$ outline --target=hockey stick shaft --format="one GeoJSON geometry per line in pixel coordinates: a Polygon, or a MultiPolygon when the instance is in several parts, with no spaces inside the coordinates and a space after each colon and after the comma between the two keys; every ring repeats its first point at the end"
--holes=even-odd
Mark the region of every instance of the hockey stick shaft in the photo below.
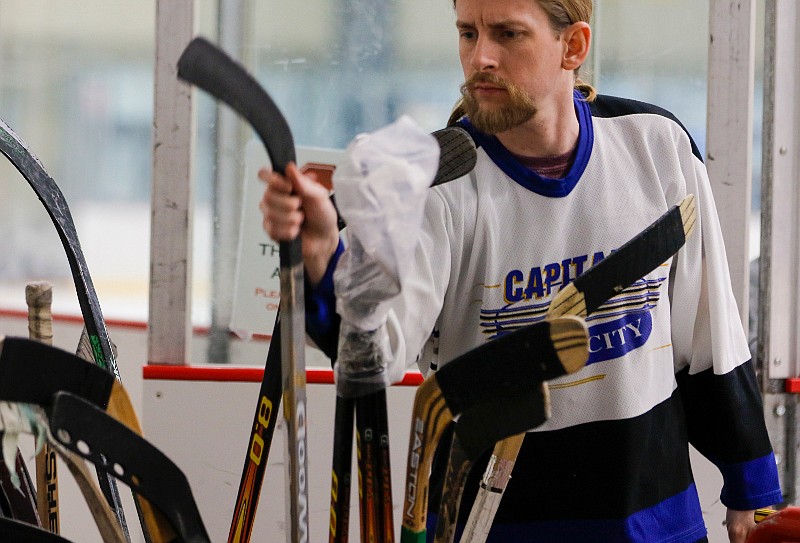
{"type": "MultiPolygon", "coordinates": [[[[287,432],[289,500],[288,517],[291,540],[297,542],[308,541],[308,470],[307,461],[305,361],[304,357],[305,337],[302,254],[299,239],[279,243],[281,299],[281,364],[283,387],[283,409],[287,432]]],[[[265,146],[274,170],[283,174],[287,165],[295,160],[294,142],[289,127],[280,111],[266,92],[246,70],[217,47],[202,38],[195,38],[183,52],[178,62],[178,76],[208,92],[232,108],[251,124],[265,146]]]]}
{"type": "Polygon", "coordinates": [[[228,538],[228,542],[247,542],[250,538],[270,448],[278,416],[278,407],[282,392],[280,349],[280,313],[275,324],[268,352],[248,446],[228,538]]]}
{"type": "MultiPolygon", "coordinates": [[[[553,317],[568,314],[586,316],[597,310],[602,304],[669,259],[682,247],[694,228],[696,221],[695,197],[690,194],[660,217],[643,231],[562,290],[551,302],[547,315],[553,317]]],[[[481,484],[462,537],[463,543],[483,543],[487,537],[523,442],[524,434],[499,442],[496,446],[482,480],[488,484],[481,484]]]]}
{"type": "MultiPolygon", "coordinates": [[[[55,226],[68,260],[83,318],[91,341],[94,363],[114,374],[118,380],[120,377],[96,293],[78,238],[74,223],[66,201],[61,191],[53,179],[49,176],[41,163],[29,150],[23,140],[4,122],[0,119],[0,150],[12,163],[28,182],[39,198],[55,226]]],[[[128,541],[130,537],[124,512],[116,483],[113,478],[103,477],[98,474],[100,486],[113,510],[128,541]]]]}
{"type": "Polygon", "coordinates": [[[352,461],[354,421],[353,413],[355,408],[354,400],[337,395],[335,405],[333,455],[332,460],[331,487],[331,500],[329,524],[329,543],[347,543],[349,538],[350,496],[352,472],[352,461]]]}
{"type": "MultiPolygon", "coordinates": [[[[45,444],[40,452],[36,457],[37,507],[42,525],[55,534],[60,534],[58,478],[56,455],[55,451],[49,444],[45,444]]],[[[28,283],[26,287],[26,302],[28,309],[29,338],[52,346],[53,339],[51,306],[52,302],[52,286],[49,282],[40,281],[28,283]]]]}
{"type": "Polygon", "coordinates": [[[388,443],[388,417],[386,403],[386,389],[356,398],[355,403],[358,455],[360,512],[362,541],[378,541],[390,543],[394,540],[394,529],[392,507],[391,472],[388,443]]]}

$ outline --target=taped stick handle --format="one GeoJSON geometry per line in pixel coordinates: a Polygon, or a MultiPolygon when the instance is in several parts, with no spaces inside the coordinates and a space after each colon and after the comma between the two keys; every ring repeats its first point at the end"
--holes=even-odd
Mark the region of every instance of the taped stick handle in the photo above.
{"type": "Polygon", "coordinates": [[[44,343],[48,345],[52,345],[53,334],[52,327],[52,314],[51,310],[52,302],[52,284],[46,281],[33,281],[26,284],[26,302],[28,310],[28,320],[29,338],[44,343]]]}
{"type": "MultiPolygon", "coordinates": [[[[36,498],[37,508],[43,527],[55,534],[60,534],[59,492],[57,462],[55,449],[46,443],[36,458],[36,498]]],[[[52,345],[53,334],[52,325],[52,283],[45,281],[33,281],[26,284],[25,295],[28,312],[28,320],[29,338],[47,345],[52,345]]]]}

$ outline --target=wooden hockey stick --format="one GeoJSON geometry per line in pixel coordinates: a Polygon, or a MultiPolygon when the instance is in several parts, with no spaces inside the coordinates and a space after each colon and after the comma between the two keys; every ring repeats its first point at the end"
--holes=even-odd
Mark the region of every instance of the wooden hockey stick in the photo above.
{"type": "MultiPolygon", "coordinates": [[[[292,542],[308,541],[308,489],[305,352],[304,287],[304,273],[300,239],[289,242],[280,242],[279,247],[281,296],[280,297],[281,373],[283,384],[283,411],[286,422],[288,451],[287,474],[289,489],[288,526],[292,542]]],[[[251,124],[265,146],[274,170],[283,174],[288,164],[295,161],[295,149],[291,132],[285,119],[269,95],[243,67],[214,45],[202,38],[195,38],[185,49],[178,62],[178,77],[199,87],[231,107],[251,124]]],[[[252,528],[235,518],[232,524],[232,533],[252,528]]],[[[237,502],[234,515],[251,503],[251,498],[244,505],[237,502]]],[[[270,398],[271,404],[277,404],[277,398],[270,398]]],[[[256,431],[262,426],[257,422],[254,426],[256,431]]]]}
{"type": "MultiPolygon", "coordinates": [[[[37,509],[43,526],[56,535],[60,532],[58,481],[56,451],[46,443],[36,458],[37,509]]],[[[26,284],[26,302],[28,309],[28,316],[29,338],[52,346],[53,333],[51,308],[52,302],[52,284],[45,281],[39,281],[26,284]]]]}
{"type": "Polygon", "coordinates": [[[62,458],[72,474],[85,499],[104,542],[109,543],[123,543],[126,538],[115,516],[101,492],[94,477],[89,472],[84,462],[62,447],[53,437],[49,430],[46,414],[41,406],[21,403],[0,401],[0,431],[13,434],[26,433],[36,435],[43,431],[48,442],[53,446],[62,458]]]}
{"type": "MultiPolygon", "coordinates": [[[[678,205],[674,206],[640,233],[584,273],[557,294],[549,306],[546,319],[564,315],[576,315],[584,317],[596,311],[599,307],[668,260],[677,253],[693,230],[696,222],[695,196],[689,193],[678,205]]],[[[482,480],[461,539],[463,543],[478,543],[486,540],[499,504],[508,482],[524,438],[523,433],[500,442],[496,445],[482,480]]],[[[436,542],[451,541],[454,535],[458,509],[463,487],[446,496],[442,496],[442,511],[447,510],[446,520],[440,517],[436,542]]]]}
{"type": "MultiPolygon", "coordinates": [[[[142,429],[127,392],[121,383],[111,374],[73,354],[58,348],[23,338],[5,337],[0,343],[0,400],[8,402],[19,402],[47,407],[51,404],[53,395],[59,391],[65,391],[76,394],[104,410],[112,417],[124,424],[137,434],[142,435],[142,429]]],[[[171,542],[175,535],[169,523],[145,500],[134,494],[144,528],[154,542],[171,542]]]]}
{"type": "Polygon", "coordinates": [[[401,543],[425,541],[428,492],[428,478],[434,451],[445,428],[457,414],[469,422],[459,430],[457,425],[456,430],[466,450],[474,451],[540,423],[547,414],[546,394],[542,392],[542,382],[575,371],[584,366],[588,358],[588,333],[583,318],[567,316],[526,326],[480,346],[453,360],[422,383],[415,394],[406,472],[406,480],[401,543]],[[513,411],[497,413],[511,404],[515,407],[513,411]],[[504,364],[496,365],[495,360],[504,360],[504,364]],[[481,412],[489,413],[489,421],[481,412]]]}
{"type": "MultiPolygon", "coordinates": [[[[48,517],[39,512],[40,496],[36,487],[43,488],[38,481],[35,488],[21,452],[17,449],[14,467],[19,486],[16,488],[10,471],[4,462],[0,462],[0,516],[16,519],[37,526],[42,526],[42,518],[46,521],[48,517]]],[[[46,315],[40,314],[39,309],[44,313],[46,299],[42,299],[42,307],[33,308],[28,302],[29,316],[29,328],[31,336],[40,335],[48,335],[52,339],[52,328],[49,313],[49,302],[46,303],[46,315]],[[43,319],[42,324],[47,324],[50,331],[46,332],[43,327],[39,327],[39,318],[43,319]]],[[[36,474],[38,480],[39,459],[37,455],[36,474]]],[[[28,297],[28,290],[26,286],[26,300],[28,297]]]]}
{"type": "MultiPolygon", "coordinates": [[[[28,182],[44,206],[54,225],[64,248],[73,278],[80,307],[91,343],[94,362],[120,379],[118,368],[94,286],[83,254],[69,207],[60,189],[38,160],[30,151],[22,139],[4,122],[0,119],[0,152],[6,156],[28,182]]],[[[129,542],[130,537],[119,493],[114,478],[99,477],[99,483],[103,493],[114,511],[118,521],[129,542]]]]}
{"type": "Polygon", "coordinates": [[[92,462],[99,468],[124,482],[158,509],[167,519],[177,534],[175,542],[198,543],[211,543],[186,476],[168,457],[141,436],[110,416],[93,404],[76,395],[66,392],[60,392],[54,395],[49,420],[51,432],[60,445],[77,455],[92,462]]]}

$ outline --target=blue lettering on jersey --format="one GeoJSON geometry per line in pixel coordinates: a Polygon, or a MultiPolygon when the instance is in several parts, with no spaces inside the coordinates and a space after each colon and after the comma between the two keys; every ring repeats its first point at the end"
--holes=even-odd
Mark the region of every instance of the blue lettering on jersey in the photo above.
{"type": "Polygon", "coordinates": [[[595,325],[589,328],[589,349],[590,353],[587,365],[621,357],[627,353],[643,345],[649,337],[652,331],[652,317],[649,311],[641,311],[627,314],[616,320],[595,325]]]}
{"type": "MultiPolygon", "coordinates": [[[[589,259],[589,255],[582,255],[557,262],[531,268],[527,274],[520,270],[512,270],[507,273],[503,285],[504,299],[507,304],[513,304],[523,301],[539,300],[548,297],[564,288],[577,277],[583,273],[589,259]]],[[[591,259],[591,266],[595,265],[604,259],[604,252],[595,252],[591,259]]]]}

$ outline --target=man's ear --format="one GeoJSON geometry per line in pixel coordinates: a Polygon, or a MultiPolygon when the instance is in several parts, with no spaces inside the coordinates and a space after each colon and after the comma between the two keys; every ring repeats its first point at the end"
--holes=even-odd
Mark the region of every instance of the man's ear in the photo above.
{"type": "Polygon", "coordinates": [[[567,70],[574,70],[580,67],[583,63],[588,55],[591,42],[591,27],[585,22],[580,21],[572,24],[562,31],[562,38],[564,45],[564,55],[562,59],[562,67],[567,70]]]}

